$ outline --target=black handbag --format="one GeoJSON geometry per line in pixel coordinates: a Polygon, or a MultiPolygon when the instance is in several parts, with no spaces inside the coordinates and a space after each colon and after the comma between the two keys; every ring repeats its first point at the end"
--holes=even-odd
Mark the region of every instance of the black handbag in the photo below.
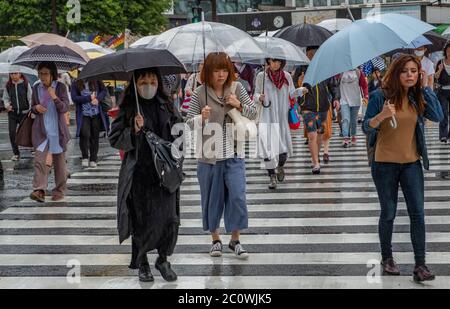
{"type": "Polygon", "coordinates": [[[180,187],[183,180],[184,180],[184,176],[182,169],[183,158],[181,152],[170,142],[164,140],[151,131],[146,131],[144,132],[147,143],[148,143],[152,153],[152,157],[160,182],[161,187],[165,188],[170,193],[174,193],[180,187]]]}

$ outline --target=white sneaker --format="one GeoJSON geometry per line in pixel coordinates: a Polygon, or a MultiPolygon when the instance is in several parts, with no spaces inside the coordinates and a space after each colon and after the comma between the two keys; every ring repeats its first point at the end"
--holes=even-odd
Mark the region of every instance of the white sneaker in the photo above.
{"type": "Polygon", "coordinates": [[[229,249],[233,250],[235,254],[235,256],[239,259],[248,259],[249,256],[247,251],[243,248],[239,241],[230,241],[229,245],[229,249]]]}
{"type": "Polygon", "coordinates": [[[82,167],[86,168],[89,167],[89,160],[87,159],[82,159],[82,167]]]}
{"type": "Polygon", "coordinates": [[[20,159],[19,155],[14,155],[11,157],[11,161],[19,161],[20,159]]]}
{"type": "Polygon", "coordinates": [[[223,249],[222,242],[220,241],[215,241],[217,242],[213,242],[210,252],[210,256],[213,257],[221,257],[222,255],[222,247],[223,249]]]}
{"type": "Polygon", "coordinates": [[[97,166],[97,163],[93,161],[90,161],[89,163],[89,167],[94,168],[98,167],[97,166]]]}

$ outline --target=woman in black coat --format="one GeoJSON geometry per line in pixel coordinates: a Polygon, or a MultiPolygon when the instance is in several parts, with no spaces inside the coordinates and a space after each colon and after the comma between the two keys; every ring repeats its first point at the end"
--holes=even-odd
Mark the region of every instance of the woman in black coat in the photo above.
{"type": "Polygon", "coordinates": [[[109,138],[111,145],[126,152],[120,171],[118,189],[118,227],[120,244],[131,235],[132,239],[132,256],[130,268],[135,269],[139,268],[139,280],[144,282],[153,281],[146,253],[157,248],[159,256],[155,264],[156,269],[160,271],[163,278],[168,281],[173,281],[178,278],[167,259],[173,252],[176,245],[180,221],[179,200],[179,190],[172,194],[160,186],[159,178],[153,163],[150,149],[142,130],[150,130],[165,140],[170,141],[175,140],[170,131],[173,125],[183,120],[163,90],[163,83],[159,72],[155,69],[142,69],[134,72],[136,80],[140,115],[137,111],[134,86],[132,82],[126,90],[124,98],[120,106],[120,113],[113,123],[109,138]]]}

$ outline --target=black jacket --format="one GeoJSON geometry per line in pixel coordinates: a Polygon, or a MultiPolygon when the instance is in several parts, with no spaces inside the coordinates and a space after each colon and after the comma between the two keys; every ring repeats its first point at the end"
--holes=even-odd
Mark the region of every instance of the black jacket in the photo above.
{"type": "MultiPolygon", "coordinates": [[[[117,201],[118,213],[117,212],[119,240],[121,243],[130,236],[132,228],[131,219],[127,205],[127,199],[130,194],[135,167],[138,161],[138,154],[139,152],[137,140],[138,136],[134,130],[134,120],[136,113],[136,109],[135,104],[130,102],[129,104],[121,105],[120,115],[112,122],[109,138],[111,146],[117,149],[121,149],[125,152],[125,156],[121,166],[119,177],[117,201]]],[[[161,97],[156,97],[160,105],[159,112],[157,116],[159,120],[159,127],[154,130],[161,133],[160,137],[168,141],[174,141],[175,137],[171,135],[171,129],[174,124],[182,122],[182,118],[176,110],[169,105],[173,103],[165,102],[161,97]]]]}
{"type": "Polygon", "coordinates": [[[24,82],[17,84],[12,83],[6,86],[6,90],[8,93],[11,103],[12,108],[14,113],[21,113],[29,110],[30,108],[30,103],[27,96],[28,94],[28,83],[24,82]]]}
{"type": "MultiPolygon", "coordinates": [[[[302,97],[297,100],[302,110],[314,112],[327,112],[330,107],[331,101],[340,100],[340,95],[339,82],[334,76],[322,82],[315,86],[311,87],[310,85],[306,84],[302,85],[308,89],[308,93],[302,97]]],[[[306,71],[305,67],[301,67],[297,69],[294,75],[294,82],[298,80],[298,78],[302,71],[304,72],[306,71]]]]}
{"type": "MultiPolygon", "coordinates": [[[[437,82],[440,86],[446,86],[450,85],[450,76],[444,68],[441,73],[437,82]]],[[[444,62],[443,61],[444,60],[439,61],[436,67],[436,71],[437,71],[440,64],[444,62]]]]}

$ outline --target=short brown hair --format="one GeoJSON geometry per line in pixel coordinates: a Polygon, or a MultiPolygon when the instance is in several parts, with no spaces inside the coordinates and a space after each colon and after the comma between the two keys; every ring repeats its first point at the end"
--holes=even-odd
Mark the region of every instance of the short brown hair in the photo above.
{"type": "Polygon", "coordinates": [[[214,70],[227,70],[229,73],[228,77],[223,87],[231,87],[232,82],[236,80],[235,73],[235,69],[233,64],[230,58],[226,53],[222,52],[215,52],[209,54],[206,58],[201,75],[201,79],[206,86],[212,86],[213,74],[214,70]]]}
{"type": "Polygon", "coordinates": [[[424,114],[426,103],[423,96],[421,86],[421,81],[420,74],[417,82],[414,86],[409,89],[407,94],[406,93],[400,82],[400,75],[403,69],[408,62],[414,62],[417,66],[419,74],[422,68],[420,60],[414,55],[403,54],[396,58],[390,66],[383,80],[383,88],[387,99],[391,100],[394,105],[395,103],[396,110],[398,111],[402,109],[402,100],[405,95],[411,95],[413,96],[417,104],[419,114],[422,115],[424,114]]]}

